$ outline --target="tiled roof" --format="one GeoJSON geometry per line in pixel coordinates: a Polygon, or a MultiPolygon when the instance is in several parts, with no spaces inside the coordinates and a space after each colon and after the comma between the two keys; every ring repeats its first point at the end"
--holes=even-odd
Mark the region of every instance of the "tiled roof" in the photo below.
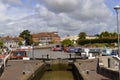
{"type": "Polygon", "coordinates": [[[60,36],[56,33],[58,32],[43,32],[39,33],[36,33],[32,34],[33,39],[36,43],[38,39],[39,40],[41,38],[45,37],[49,37],[56,42],[60,42],[60,36]]]}
{"type": "Polygon", "coordinates": [[[58,34],[55,33],[57,32],[42,32],[40,33],[32,34],[33,38],[44,37],[50,37],[48,36],[53,37],[59,37],[60,38],[58,34]]]}
{"type": "Polygon", "coordinates": [[[17,37],[5,36],[6,37],[1,37],[0,40],[18,40],[18,41],[23,39],[21,37],[17,37]]]}

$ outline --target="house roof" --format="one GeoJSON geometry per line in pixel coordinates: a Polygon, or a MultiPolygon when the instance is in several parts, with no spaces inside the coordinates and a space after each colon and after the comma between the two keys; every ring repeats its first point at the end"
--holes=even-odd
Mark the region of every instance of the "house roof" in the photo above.
{"type": "Polygon", "coordinates": [[[6,37],[1,37],[0,40],[17,40],[18,41],[23,39],[21,37],[17,37],[5,36],[6,37]]]}
{"type": "Polygon", "coordinates": [[[58,34],[56,33],[58,32],[42,32],[40,33],[32,34],[33,39],[34,38],[47,37],[59,37],[60,38],[58,34]]]}

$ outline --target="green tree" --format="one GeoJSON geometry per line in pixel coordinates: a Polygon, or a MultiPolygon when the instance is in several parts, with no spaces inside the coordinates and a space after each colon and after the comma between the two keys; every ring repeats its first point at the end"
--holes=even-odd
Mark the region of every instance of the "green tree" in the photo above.
{"type": "Polygon", "coordinates": [[[66,39],[61,42],[62,46],[73,46],[74,43],[72,43],[74,42],[69,39],[66,39]]]}
{"type": "Polygon", "coordinates": [[[18,44],[19,46],[23,45],[22,41],[19,41],[18,44]]]}
{"type": "Polygon", "coordinates": [[[0,46],[3,46],[3,41],[0,41],[0,46]]]}
{"type": "Polygon", "coordinates": [[[86,33],[85,32],[81,32],[80,34],[79,32],[79,39],[86,39],[86,33]]]}
{"type": "Polygon", "coordinates": [[[105,31],[106,32],[103,32],[100,34],[100,38],[110,38],[111,34],[109,32],[105,31]]]}
{"type": "Polygon", "coordinates": [[[93,36],[100,37],[100,35],[98,34],[96,34],[93,36]]]}
{"type": "Polygon", "coordinates": [[[115,32],[111,35],[115,38],[119,37],[118,36],[118,33],[115,32]]]}
{"type": "Polygon", "coordinates": [[[102,32],[99,37],[100,38],[117,38],[118,34],[116,32],[112,33],[105,31],[106,32],[102,32]]]}
{"type": "Polygon", "coordinates": [[[53,40],[52,40],[48,43],[53,44],[56,42],[53,40]]]}
{"type": "Polygon", "coordinates": [[[32,45],[33,44],[32,35],[31,35],[29,30],[25,30],[21,33],[20,34],[19,36],[23,38],[25,41],[25,45],[32,45]]]}

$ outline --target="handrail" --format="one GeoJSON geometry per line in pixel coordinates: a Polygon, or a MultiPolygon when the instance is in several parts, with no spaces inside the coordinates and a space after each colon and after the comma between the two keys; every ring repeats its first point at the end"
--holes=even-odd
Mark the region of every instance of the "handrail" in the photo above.
{"type": "Polygon", "coordinates": [[[4,67],[5,67],[8,59],[11,53],[11,52],[6,56],[5,57],[3,60],[4,67]]]}
{"type": "Polygon", "coordinates": [[[113,56],[114,59],[118,62],[120,62],[120,57],[116,56],[113,56]]]}

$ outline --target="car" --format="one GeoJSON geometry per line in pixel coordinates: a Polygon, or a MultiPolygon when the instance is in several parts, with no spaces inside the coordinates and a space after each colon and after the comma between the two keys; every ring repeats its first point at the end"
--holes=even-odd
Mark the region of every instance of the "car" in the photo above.
{"type": "Polygon", "coordinates": [[[91,52],[92,56],[99,56],[101,54],[102,50],[98,48],[90,48],[89,51],[89,56],[91,52]]]}
{"type": "Polygon", "coordinates": [[[111,55],[118,55],[118,50],[112,50],[111,55]]]}
{"type": "Polygon", "coordinates": [[[75,53],[75,48],[74,47],[70,47],[69,49],[68,47],[68,53],[75,53]]]}
{"type": "Polygon", "coordinates": [[[62,49],[61,45],[55,45],[52,49],[52,51],[62,51],[62,49]]]}
{"type": "Polygon", "coordinates": [[[76,48],[75,49],[75,53],[81,53],[82,52],[82,48],[78,47],[76,48]]]}
{"type": "Polygon", "coordinates": [[[78,47],[69,47],[67,51],[67,52],[72,53],[81,53],[81,51],[82,49],[78,47]]]}
{"type": "Polygon", "coordinates": [[[102,52],[102,56],[111,56],[112,50],[113,49],[103,49],[102,52]]]}

